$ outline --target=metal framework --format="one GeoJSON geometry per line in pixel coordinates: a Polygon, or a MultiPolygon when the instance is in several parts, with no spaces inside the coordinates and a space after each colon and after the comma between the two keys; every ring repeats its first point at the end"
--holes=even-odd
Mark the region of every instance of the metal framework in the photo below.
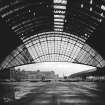
{"type": "Polygon", "coordinates": [[[20,65],[32,63],[43,62],[72,62],[85,64],[97,67],[104,67],[105,65],[105,61],[98,52],[93,49],[87,42],[88,38],[92,36],[93,33],[105,18],[105,1],[103,0],[0,0],[0,15],[2,18],[10,28],[23,42],[23,44],[17,47],[14,51],[9,54],[1,64],[0,68],[2,69],[10,67],[14,67],[20,65]]]}
{"type": "Polygon", "coordinates": [[[72,62],[85,64],[97,67],[103,67],[105,66],[105,62],[103,58],[93,49],[88,45],[84,42],[86,41],[74,35],[66,33],[60,32],[44,32],[46,33],[41,33],[30,37],[25,40],[23,40],[24,44],[20,46],[9,55],[4,61],[1,66],[2,69],[21,65],[31,63],[48,62],[72,62]]]}

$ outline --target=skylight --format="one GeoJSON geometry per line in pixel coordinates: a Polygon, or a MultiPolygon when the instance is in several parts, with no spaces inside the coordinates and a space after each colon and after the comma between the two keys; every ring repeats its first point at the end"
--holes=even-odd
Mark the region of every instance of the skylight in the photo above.
{"type": "Polygon", "coordinates": [[[54,15],[54,18],[65,18],[65,15],[54,15]]]}
{"type": "Polygon", "coordinates": [[[90,4],[94,3],[93,2],[93,0],[90,0],[90,4]]]}
{"type": "Polygon", "coordinates": [[[67,0],[54,0],[54,31],[63,31],[64,24],[65,20],[65,16],[66,8],[67,0]],[[61,22],[63,23],[60,23],[61,22]]]}
{"type": "Polygon", "coordinates": [[[66,6],[54,5],[54,9],[66,9],[66,6]]]}
{"type": "Polygon", "coordinates": [[[65,20],[56,18],[53,20],[56,21],[63,22],[65,20]]]}
{"type": "Polygon", "coordinates": [[[64,25],[64,23],[58,22],[54,22],[55,25],[64,25]]]}
{"type": "Polygon", "coordinates": [[[61,14],[65,14],[65,11],[61,10],[54,10],[55,15],[56,13],[61,14]]]}
{"type": "Polygon", "coordinates": [[[67,0],[54,0],[54,4],[55,3],[61,4],[59,3],[64,4],[66,5],[67,4],[67,0]]]}
{"type": "Polygon", "coordinates": [[[103,5],[101,5],[101,9],[105,11],[105,6],[103,5]]]}
{"type": "Polygon", "coordinates": [[[54,25],[54,27],[63,28],[63,26],[58,25],[54,25]]]}

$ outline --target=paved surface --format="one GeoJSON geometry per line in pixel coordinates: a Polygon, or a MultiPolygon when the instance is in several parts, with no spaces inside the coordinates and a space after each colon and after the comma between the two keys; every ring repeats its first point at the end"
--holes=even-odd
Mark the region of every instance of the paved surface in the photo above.
{"type": "Polygon", "coordinates": [[[86,82],[87,83],[83,82],[51,82],[47,83],[27,83],[15,84],[15,102],[14,102],[9,105],[105,105],[105,94],[104,89],[103,91],[105,85],[102,86],[101,84],[86,82]]]}

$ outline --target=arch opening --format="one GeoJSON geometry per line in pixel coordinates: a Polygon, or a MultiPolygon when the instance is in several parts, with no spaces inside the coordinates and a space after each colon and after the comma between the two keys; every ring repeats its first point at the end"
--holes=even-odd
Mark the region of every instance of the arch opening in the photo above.
{"type": "Polygon", "coordinates": [[[47,62],[68,62],[72,63],[74,62],[76,63],[88,65],[96,67],[101,67],[105,66],[105,62],[103,58],[92,48],[83,40],[82,39],[71,34],[60,32],[44,32],[46,33],[41,33],[28,38],[25,40],[23,40],[24,44],[19,46],[19,47],[12,52],[11,53],[2,63],[1,65],[1,69],[18,66],[21,65],[34,63],[47,62]]]}
{"type": "Polygon", "coordinates": [[[15,67],[15,70],[26,71],[35,71],[35,72],[39,70],[39,71],[43,72],[41,71],[54,71],[56,75],[59,75],[59,77],[68,76],[69,76],[75,73],[80,72],[87,71],[91,71],[91,72],[96,70],[96,67],[94,67],[86,65],[73,63],[65,62],[41,62],[43,63],[31,64],[20,66],[15,67]]]}

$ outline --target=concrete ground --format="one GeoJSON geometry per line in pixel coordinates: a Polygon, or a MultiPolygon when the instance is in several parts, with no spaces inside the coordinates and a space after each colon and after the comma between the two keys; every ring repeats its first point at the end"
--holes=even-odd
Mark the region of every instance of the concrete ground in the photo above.
{"type": "Polygon", "coordinates": [[[104,88],[105,90],[105,84],[101,83],[87,82],[40,82],[36,83],[32,82],[24,82],[22,83],[12,83],[12,86],[14,86],[14,101],[6,104],[7,105],[105,105],[105,93],[104,88]]]}

